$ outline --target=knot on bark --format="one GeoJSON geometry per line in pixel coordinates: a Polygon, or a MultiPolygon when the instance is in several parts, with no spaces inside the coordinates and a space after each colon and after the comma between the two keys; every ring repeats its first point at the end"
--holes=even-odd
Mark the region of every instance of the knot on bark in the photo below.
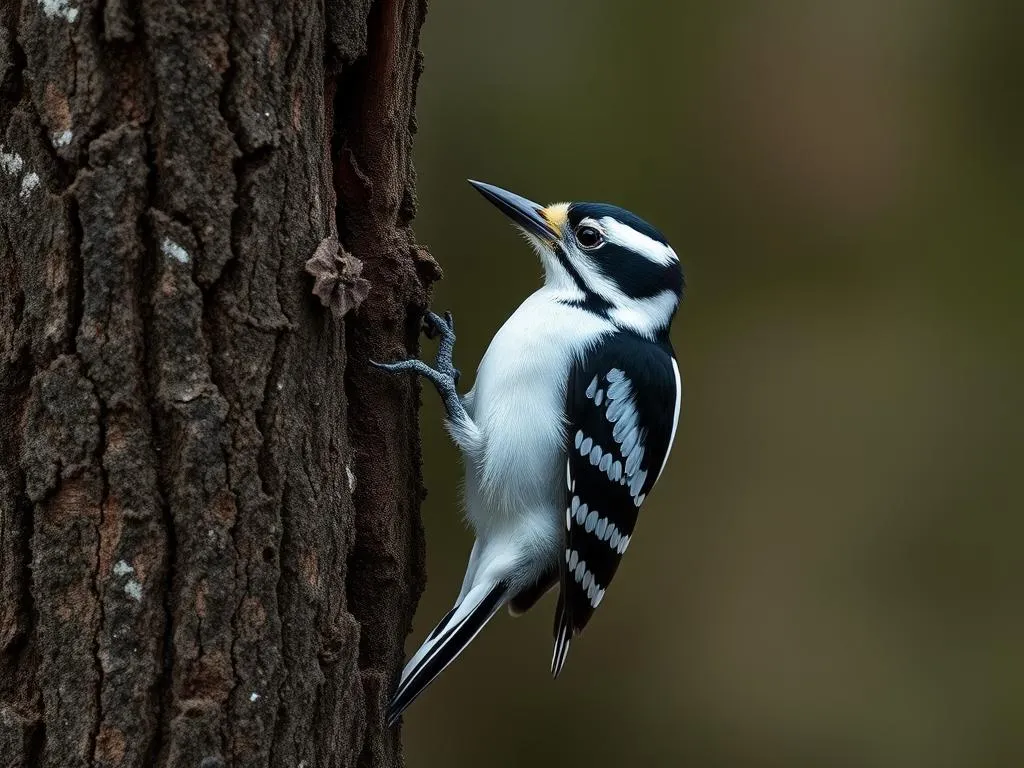
{"type": "Polygon", "coordinates": [[[363,266],[362,262],[344,250],[341,246],[336,235],[331,234],[319,244],[314,254],[305,264],[306,271],[315,278],[313,293],[319,298],[324,307],[328,307],[336,319],[340,319],[349,312],[359,307],[370,291],[370,282],[361,276],[363,266]]]}

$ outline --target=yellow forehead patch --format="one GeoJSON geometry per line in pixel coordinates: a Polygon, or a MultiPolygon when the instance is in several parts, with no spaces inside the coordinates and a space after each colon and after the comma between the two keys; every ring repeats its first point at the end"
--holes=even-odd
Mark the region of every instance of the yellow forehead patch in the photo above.
{"type": "Polygon", "coordinates": [[[569,204],[566,203],[553,204],[541,210],[541,214],[552,228],[557,232],[561,231],[567,219],[569,204]]]}

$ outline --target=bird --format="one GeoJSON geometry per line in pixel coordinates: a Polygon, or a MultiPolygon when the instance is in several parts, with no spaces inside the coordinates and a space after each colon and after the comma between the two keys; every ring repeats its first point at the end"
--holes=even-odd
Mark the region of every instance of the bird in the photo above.
{"type": "Polygon", "coordinates": [[[406,664],[387,711],[388,726],[394,725],[408,706],[461,653],[503,605],[515,616],[528,610],[551,588],[558,586],[551,671],[556,679],[565,664],[571,641],[580,634],[603,599],[633,535],[640,509],[666,466],[680,416],[683,381],[668,333],[686,287],[679,258],[662,233],[639,217],[608,203],[576,202],[544,206],[496,186],[469,179],[474,188],[512,220],[539,256],[544,272],[543,286],[523,301],[493,337],[479,365],[473,387],[463,397],[458,394],[459,371],[454,367],[455,326],[452,314],[425,313],[426,335],[440,340],[433,367],[417,359],[372,364],[391,373],[413,373],[432,382],[443,402],[447,430],[463,456],[465,467],[465,516],[476,534],[458,599],[406,664]]]}

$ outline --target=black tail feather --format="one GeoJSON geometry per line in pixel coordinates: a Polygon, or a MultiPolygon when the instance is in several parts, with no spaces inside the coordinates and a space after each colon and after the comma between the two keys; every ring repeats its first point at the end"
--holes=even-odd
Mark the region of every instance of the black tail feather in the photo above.
{"type": "Polygon", "coordinates": [[[443,670],[458,656],[496,612],[506,597],[507,587],[503,582],[499,582],[490,589],[465,617],[450,626],[446,626],[455,614],[459,605],[448,614],[431,634],[426,642],[437,641],[434,645],[412,670],[403,675],[403,680],[393,697],[387,713],[388,727],[392,726],[404,711],[443,670]]]}

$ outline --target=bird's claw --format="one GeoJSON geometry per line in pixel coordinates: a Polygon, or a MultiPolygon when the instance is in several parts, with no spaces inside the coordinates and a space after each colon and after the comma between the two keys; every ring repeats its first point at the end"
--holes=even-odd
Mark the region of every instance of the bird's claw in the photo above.
{"type": "Polygon", "coordinates": [[[453,364],[454,347],[456,340],[453,317],[451,311],[446,311],[443,317],[431,311],[426,311],[424,321],[426,335],[431,339],[441,337],[435,359],[435,369],[452,380],[457,387],[461,373],[453,364]]]}
{"type": "Polygon", "coordinates": [[[455,391],[458,385],[461,373],[453,364],[453,354],[455,341],[454,322],[451,312],[445,312],[443,317],[431,311],[427,311],[424,316],[424,333],[431,339],[441,337],[433,368],[417,359],[411,359],[387,363],[369,362],[376,368],[394,373],[409,372],[428,378],[439,389],[455,391]]]}
{"type": "Polygon", "coordinates": [[[451,311],[446,311],[443,318],[433,312],[428,310],[424,316],[423,322],[425,335],[430,339],[433,340],[439,337],[451,337],[454,341],[454,321],[451,311]]]}
{"type": "Polygon", "coordinates": [[[449,419],[455,424],[464,424],[470,420],[457,390],[461,372],[453,365],[453,356],[455,341],[454,321],[451,312],[445,312],[443,317],[429,310],[424,317],[424,332],[430,339],[440,337],[433,367],[416,358],[387,363],[369,362],[376,368],[393,373],[407,372],[425,378],[433,384],[442,400],[449,419]]]}

